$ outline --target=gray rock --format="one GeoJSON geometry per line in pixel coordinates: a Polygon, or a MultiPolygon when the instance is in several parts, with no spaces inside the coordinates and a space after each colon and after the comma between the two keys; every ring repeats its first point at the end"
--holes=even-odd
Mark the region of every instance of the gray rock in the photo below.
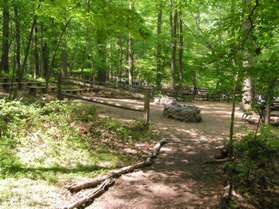
{"type": "Polygon", "coordinates": [[[169,118],[175,119],[180,121],[189,122],[200,122],[202,121],[201,114],[200,115],[201,110],[197,107],[196,106],[192,106],[176,104],[174,105],[166,105],[163,112],[163,116],[169,118]]]}

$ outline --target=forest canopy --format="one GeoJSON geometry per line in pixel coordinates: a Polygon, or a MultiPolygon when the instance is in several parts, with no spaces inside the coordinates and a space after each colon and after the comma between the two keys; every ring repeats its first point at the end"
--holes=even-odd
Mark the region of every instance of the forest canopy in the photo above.
{"type": "Polygon", "coordinates": [[[58,70],[62,67],[64,75],[71,72],[99,82],[113,82],[123,80],[131,85],[140,81],[160,89],[161,85],[204,87],[210,88],[214,93],[224,93],[232,88],[233,77],[237,74],[243,79],[248,76],[262,89],[262,84],[265,89],[271,79],[277,80],[278,74],[278,55],[279,45],[278,28],[279,16],[278,12],[279,6],[276,0],[211,1],[163,0],[150,1],[140,0],[114,0],[110,1],[100,0],[43,0],[2,0],[1,5],[3,18],[1,74],[10,76],[42,78],[47,80],[52,78],[57,79],[58,70]]]}

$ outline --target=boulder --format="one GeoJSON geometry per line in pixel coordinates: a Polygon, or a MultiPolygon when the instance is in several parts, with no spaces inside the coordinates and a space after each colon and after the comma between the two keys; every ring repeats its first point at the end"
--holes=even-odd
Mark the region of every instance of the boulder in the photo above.
{"type": "Polygon", "coordinates": [[[192,106],[176,104],[174,105],[169,105],[165,106],[163,113],[163,116],[169,118],[175,119],[180,121],[189,122],[200,122],[202,121],[201,114],[200,115],[201,110],[197,107],[196,106],[192,106]]]}

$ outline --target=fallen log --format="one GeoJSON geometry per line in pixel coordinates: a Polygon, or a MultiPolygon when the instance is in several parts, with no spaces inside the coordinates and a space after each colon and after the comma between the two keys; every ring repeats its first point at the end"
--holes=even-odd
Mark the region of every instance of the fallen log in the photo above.
{"type": "Polygon", "coordinates": [[[63,208],[64,209],[71,209],[78,208],[84,205],[86,206],[93,202],[96,197],[98,197],[105,192],[108,188],[114,184],[115,180],[111,178],[108,178],[94,190],[91,192],[86,196],[78,200],[63,208]]]}
{"type": "Polygon", "coordinates": [[[76,99],[82,100],[95,103],[101,104],[118,108],[129,110],[141,112],[143,112],[143,108],[139,107],[135,107],[128,105],[124,105],[114,102],[104,100],[100,99],[92,98],[90,97],[80,96],[69,94],[63,93],[62,95],[65,97],[76,99]]]}
{"type": "Polygon", "coordinates": [[[83,86],[84,87],[88,87],[92,88],[96,90],[105,90],[113,92],[117,94],[126,94],[126,95],[135,99],[144,99],[144,95],[141,93],[133,92],[123,89],[107,87],[108,86],[100,85],[93,84],[89,82],[88,82],[73,80],[68,80],[66,81],[75,85],[83,86]]]}
{"type": "Polygon", "coordinates": [[[107,174],[99,177],[97,177],[89,181],[70,185],[65,187],[71,192],[77,192],[83,189],[94,187],[95,187],[104,181],[111,178],[117,178],[124,174],[132,172],[137,169],[143,168],[152,165],[154,161],[157,157],[159,154],[161,147],[165,145],[168,142],[165,138],[158,143],[154,146],[153,150],[150,154],[145,161],[140,162],[133,165],[114,170],[107,174]]]}

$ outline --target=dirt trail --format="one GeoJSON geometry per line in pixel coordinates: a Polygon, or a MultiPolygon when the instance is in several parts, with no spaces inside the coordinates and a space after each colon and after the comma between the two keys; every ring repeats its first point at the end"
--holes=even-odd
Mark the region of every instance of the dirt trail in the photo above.
{"type": "MultiPolygon", "coordinates": [[[[223,191],[223,173],[221,165],[213,165],[204,163],[214,155],[215,147],[221,145],[223,141],[228,135],[231,106],[227,104],[203,102],[194,103],[202,109],[203,123],[185,123],[168,119],[162,117],[162,111],[163,107],[158,105],[152,105],[151,120],[155,127],[160,133],[161,136],[169,139],[170,143],[163,149],[159,158],[153,166],[142,171],[138,171],[121,177],[113,187],[91,205],[87,208],[102,209],[168,209],[215,208],[223,191]]],[[[142,117],[142,113],[124,110],[116,108],[96,105],[100,107],[100,115],[107,116],[123,120],[137,119],[142,117]]],[[[141,105],[139,101],[123,100],[124,101],[114,100],[120,103],[123,102],[136,105],[141,105]]],[[[237,111],[237,118],[241,114],[237,111]]],[[[239,119],[236,124],[241,124],[239,119]]]]}

